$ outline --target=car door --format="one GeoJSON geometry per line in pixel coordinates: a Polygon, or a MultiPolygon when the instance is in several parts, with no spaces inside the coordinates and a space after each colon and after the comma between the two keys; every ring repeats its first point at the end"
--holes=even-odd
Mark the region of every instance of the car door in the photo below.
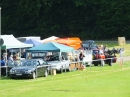
{"type": "Polygon", "coordinates": [[[46,67],[47,63],[45,61],[41,60],[38,61],[40,65],[39,68],[39,72],[40,76],[43,76],[45,72],[47,65],[46,67]]]}
{"type": "MultiPolygon", "coordinates": [[[[43,61],[42,63],[42,67],[43,75],[47,69],[48,70],[49,70],[49,67],[47,62],[45,61],[43,61]]],[[[50,71],[48,71],[48,72],[49,72],[50,71]]]]}
{"type": "Polygon", "coordinates": [[[69,60],[66,60],[64,56],[61,56],[61,64],[63,65],[63,69],[67,69],[69,64],[69,60]]]}
{"type": "Polygon", "coordinates": [[[42,75],[42,67],[39,61],[36,61],[36,67],[37,77],[42,75]]]}

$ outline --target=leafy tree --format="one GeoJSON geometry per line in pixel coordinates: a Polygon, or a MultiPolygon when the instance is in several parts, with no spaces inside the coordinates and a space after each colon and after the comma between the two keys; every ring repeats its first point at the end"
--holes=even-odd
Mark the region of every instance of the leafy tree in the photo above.
{"type": "Polygon", "coordinates": [[[0,6],[2,7],[2,19],[1,17],[2,23],[2,34],[14,34],[15,37],[24,36],[40,36],[43,38],[49,37],[49,36],[53,35],[61,37],[65,37],[76,36],[80,37],[82,39],[115,39],[120,36],[125,36],[128,40],[130,37],[130,32],[129,34],[130,28],[130,10],[130,1],[128,0],[121,1],[113,0],[60,0],[34,0],[36,1],[28,0],[1,0],[0,6]]]}

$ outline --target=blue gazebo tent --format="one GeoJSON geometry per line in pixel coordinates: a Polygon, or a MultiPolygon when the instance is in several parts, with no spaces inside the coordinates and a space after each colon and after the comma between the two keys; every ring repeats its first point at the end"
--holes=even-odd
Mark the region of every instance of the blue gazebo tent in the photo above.
{"type": "Polygon", "coordinates": [[[27,40],[23,43],[29,44],[33,44],[33,48],[34,47],[38,45],[42,44],[42,43],[38,41],[33,39],[28,39],[30,40],[27,40]]]}

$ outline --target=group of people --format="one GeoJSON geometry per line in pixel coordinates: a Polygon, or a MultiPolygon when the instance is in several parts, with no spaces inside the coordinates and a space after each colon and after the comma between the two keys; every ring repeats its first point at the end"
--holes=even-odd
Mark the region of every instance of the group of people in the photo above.
{"type": "Polygon", "coordinates": [[[20,60],[20,57],[19,52],[14,55],[9,53],[2,53],[1,58],[0,62],[1,60],[1,69],[0,67],[1,71],[1,76],[5,76],[6,74],[6,70],[5,66],[7,66],[9,61],[13,62],[15,60],[20,60]]]}
{"type": "Polygon", "coordinates": [[[83,61],[83,59],[85,56],[83,52],[83,50],[79,50],[80,53],[79,54],[75,54],[75,56],[73,56],[73,55],[69,53],[68,56],[69,60],[72,61],[83,61]]]}
{"type": "MultiPolygon", "coordinates": [[[[1,76],[5,76],[6,74],[6,68],[3,67],[6,66],[8,60],[7,56],[7,52],[6,54],[5,52],[1,58],[1,76]]],[[[12,60],[11,56],[10,55],[9,60],[12,60]]]]}

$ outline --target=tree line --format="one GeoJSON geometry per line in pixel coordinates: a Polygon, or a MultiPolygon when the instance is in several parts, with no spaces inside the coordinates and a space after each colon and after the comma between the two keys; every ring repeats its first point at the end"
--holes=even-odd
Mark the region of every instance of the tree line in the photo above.
{"type": "Polygon", "coordinates": [[[1,30],[2,34],[12,34],[16,37],[27,36],[41,36],[41,38],[45,38],[50,36],[67,37],[71,37],[75,36],[80,37],[80,38],[85,40],[90,39],[96,40],[111,39],[117,39],[117,37],[125,37],[130,40],[130,5],[130,0],[1,0],[0,7],[1,5],[1,30]]]}

